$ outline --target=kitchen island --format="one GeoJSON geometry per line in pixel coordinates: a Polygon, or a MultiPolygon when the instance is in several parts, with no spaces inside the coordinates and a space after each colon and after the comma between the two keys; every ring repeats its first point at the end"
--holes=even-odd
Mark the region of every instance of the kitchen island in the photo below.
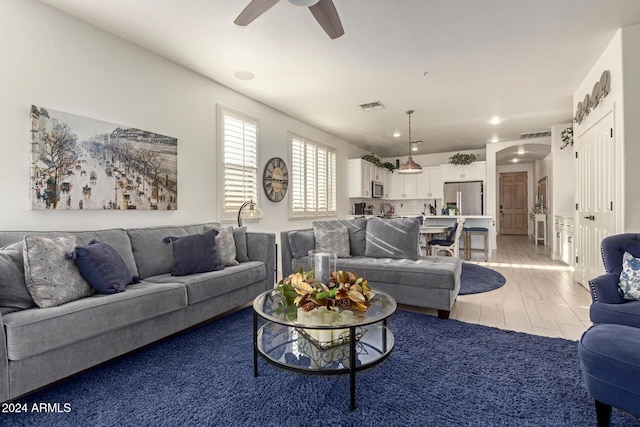
{"type": "MultiPolygon", "coordinates": [[[[492,237],[495,232],[494,219],[492,216],[482,215],[463,215],[459,216],[441,215],[425,215],[423,221],[423,227],[436,227],[441,226],[448,227],[452,226],[460,218],[464,218],[464,227],[479,227],[486,228],[489,232],[487,241],[488,247],[488,254],[490,259],[493,248],[492,241],[493,241],[492,237]]],[[[483,249],[484,239],[479,235],[473,235],[472,247],[483,249]]],[[[461,244],[461,247],[464,247],[464,240],[461,244]]]]}

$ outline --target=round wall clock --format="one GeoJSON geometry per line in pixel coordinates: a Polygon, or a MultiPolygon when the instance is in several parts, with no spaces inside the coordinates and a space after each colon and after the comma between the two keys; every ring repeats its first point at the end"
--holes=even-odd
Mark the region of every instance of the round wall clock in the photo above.
{"type": "Polygon", "coordinates": [[[268,160],[265,166],[263,174],[263,187],[265,194],[269,200],[276,202],[283,200],[286,194],[288,186],[288,173],[285,161],[278,157],[275,157],[268,160]]]}

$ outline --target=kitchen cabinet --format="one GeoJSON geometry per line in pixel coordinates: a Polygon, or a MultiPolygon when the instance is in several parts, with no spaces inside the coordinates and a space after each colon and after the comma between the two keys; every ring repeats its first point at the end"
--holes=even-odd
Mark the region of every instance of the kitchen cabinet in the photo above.
{"type": "Polygon", "coordinates": [[[555,227],[554,248],[554,258],[559,259],[571,266],[575,266],[574,232],[575,233],[574,221],[571,217],[556,216],[554,223],[555,227]]]}
{"type": "Polygon", "coordinates": [[[459,165],[445,164],[440,166],[442,174],[442,178],[443,182],[452,182],[475,181],[485,181],[486,177],[486,162],[482,161],[477,161],[467,165],[459,165]]]}
{"type": "Polygon", "coordinates": [[[442,171],[440,167],[428,167],[423,169],[423,173],[416,175],[417,178],[416,199],[443,199],[443,186],[442,171]]]}
{"type": "Polygon", "coordinates": [[[389,199],[395,200],[410,199],[416,199],[417,180],[418,174],[401,174],[397,173],[390,174],[389,191],[389,199]]]}
{"type": "Polygon", "coordinates": [[[387,192],[386,188],[389,174],[387,170],[376,166],[370,162],[360,159],[350,159],[348,162],[349,169],[348,174],[348,197],[353,198],[371,198],[372,185],[372,181],[382,182],[385,187],[385,193],[387,192]]]}

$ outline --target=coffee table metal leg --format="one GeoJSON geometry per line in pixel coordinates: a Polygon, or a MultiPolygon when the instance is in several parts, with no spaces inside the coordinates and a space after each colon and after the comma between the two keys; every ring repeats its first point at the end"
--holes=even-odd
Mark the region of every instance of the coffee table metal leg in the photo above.
{"type": "Polygon", "coordinates": [[[257,343],[257,336],[258,316],[257,314],[254,310],[253,317],[253,355],[254,373],[254,377],[258,377],[258,369],[257,360],[258,356],[257,343]]]}
{"type": "Polygon", "coordinates": [[[350,330],[349,343],[350,375],[350,411],[356,410],[355,409],[356,379],[356,340],[355,338],[356,328],[352,326],[348,329],[350,330]]]}

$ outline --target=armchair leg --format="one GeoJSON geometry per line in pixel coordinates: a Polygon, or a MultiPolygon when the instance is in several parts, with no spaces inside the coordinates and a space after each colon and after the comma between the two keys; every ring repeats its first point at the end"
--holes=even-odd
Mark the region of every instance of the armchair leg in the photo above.
{"type": "Polygon", "coordinates": [[[609,427],[610,423],[610,419],[612,410],[612,407],[597,400],[595,400],[595,406],[597,419],[597,423],[598,427],[609,427]]]}

